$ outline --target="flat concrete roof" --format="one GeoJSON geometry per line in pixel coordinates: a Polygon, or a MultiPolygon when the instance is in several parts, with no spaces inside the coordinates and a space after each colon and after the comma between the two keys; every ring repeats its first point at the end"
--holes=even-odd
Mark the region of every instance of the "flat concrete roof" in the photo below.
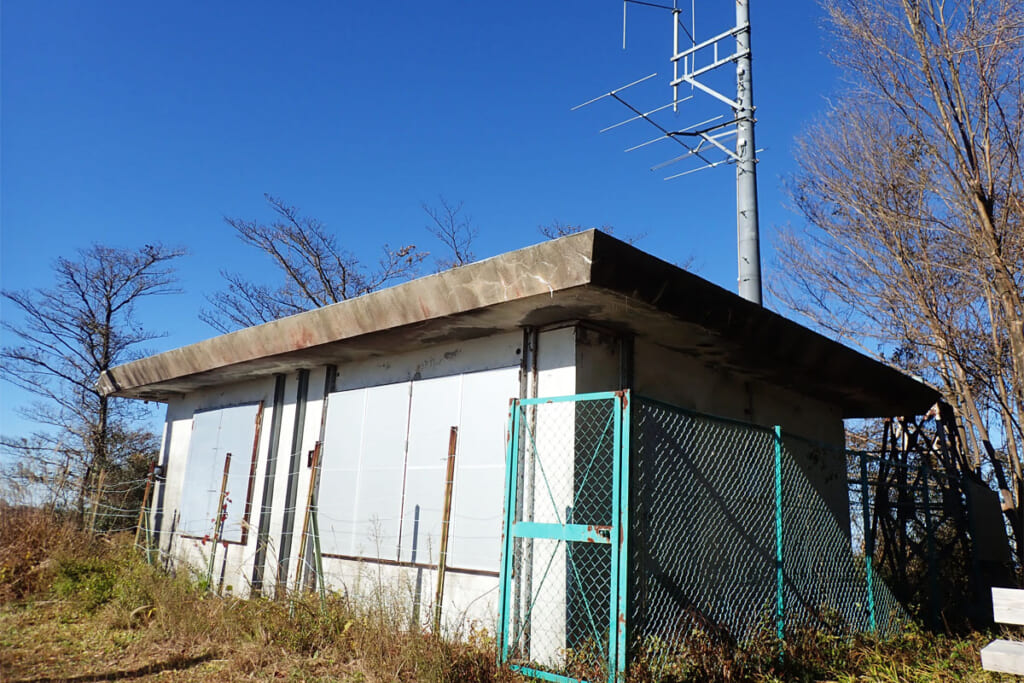
{"type": "Polygon", "coordinates": [[[927,385],[688,272],[594,229],[522,249],[324,307],[217,337],[115,367],[101,376],[98,385],[103,394],[160,401],[200,388],[326,364],[337,364],[414,349],[426,345],[477,338],[518,328],[576,320],[596,322],[699,358],[705,363],[751,379],[782,386],[839,406],[845,417],[871,417],[923,413],[940,395],[927,385]]]}

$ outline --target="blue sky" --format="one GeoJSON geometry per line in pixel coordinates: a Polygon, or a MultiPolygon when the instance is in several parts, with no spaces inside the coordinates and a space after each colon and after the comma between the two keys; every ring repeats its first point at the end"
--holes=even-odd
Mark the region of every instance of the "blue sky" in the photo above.
{"type": "MultiPolygon", "coordinates": [[[[486,257],[540,241],[537,226],[555,221],[592,226],[612,225],[620,235],[645,234],[638,246],[670,261],[686,261],[707,279],[735,291],[734,170],[728,165],[668,182],[648,167],[677,153],[667,141],[624,155],[623,149],[654,136],[641,122],[601,135],[598,130],[629,115],[607,99],[575,113],[570,107],[657,70],[659,76],[626,93],[637,106],[651,108],[668,101],[672,28],[668,12],[635,6],[629,9],[628,50],[621,50],[622,4],[614,0],[500,3],[269,3],[265,2],[171,3],[5,0],[0,17],[0,281],[6,290],[47,286],[52,260],[94,242],[128,247],[159,241],[191,250],[179,264],[182,295],[149,302],[141,311],[147,325],[169,333],[149,348],[158,352],[214,335],[196,316],[205,294],[221,287],[221,268],[273,277],[266,259],[239,244],[222,217],[267,218],[263,192],[270,192],[324,221],[353,253],[372,261],[383,241],[437,251],[420,204],[443,196],[462,203],[480,229],[475,254],[486,257]]],[[[793,170],[792,140],[822,109],[839,82],[825,55],[820,9],[813,0],[752,1],[757,136],[762,245],[766,280],[772,277],[775,226],[800,220],[787,211],[782,181],[793,170]]],[[[729,28],[734,8],[730,0],[697,0],[698,39],[729,28]]],[[[724,112],[714,101],[698,95],[665,123],[682,127],[724,112]]],[[[0,430],[14,434],[25,426],[11,410],[26,398],[8,385],[0,385],[0,430]]]]}

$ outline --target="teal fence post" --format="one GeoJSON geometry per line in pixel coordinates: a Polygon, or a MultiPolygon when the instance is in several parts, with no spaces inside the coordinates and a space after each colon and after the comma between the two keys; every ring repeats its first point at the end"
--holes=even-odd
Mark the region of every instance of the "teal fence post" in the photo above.
{"type": "Polygon", "coordinates": [[[614,516],[612,544],[618,543],[617,550],[613,550],[612,582],[612,631],[615,635],[614,650],[609,653],[609,680],[613,683],[625,680],[628,642],[628,579],[630,571],[628,548],[629,524],[630,440],[630,408],[631,394],[627,389],[614,399],[615,414],[612,506],[614,516]]]}
{"type": "Polygon", "coordinates": [[[775,425],[774,430],[774,454],[775,502],[776,580],[776,607],[777,637],[781,644],[784,638],[784,589],[783,556],[782,483],[782,433],[781,426],[775,425]]]}
{"type": "Polygon", "coordinates": [[[870,632],[874,634],[877,630],[877,625],[875,607],[873,579],[873,562],[874,540],[870,524],[871,519],[869,501],[867,453],[860,453],[861,500],[863,525],[867,600],[870,632]]]}
{"type": "Polygon", "coordinates": [[[509,601],[512,594],[512,571],[514,547],[512,529],[515,519],[515,506],[518,463],[520,407],[521,403],[519,399],[513,399],[510,403],[508,422],[505,482],[505,503],[499,585],[500,587],[497,636],[498,664],[505,664],[509,655],[509,622],[512,606],[509,601]]]}

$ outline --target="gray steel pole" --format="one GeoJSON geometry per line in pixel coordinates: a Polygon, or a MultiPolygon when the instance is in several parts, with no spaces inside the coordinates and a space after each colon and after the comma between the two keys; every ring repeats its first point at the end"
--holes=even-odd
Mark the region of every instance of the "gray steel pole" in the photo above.
{"type": "Polygon", "coordinates": [[[737,210],[738,278],[739,294],[744,298],[761,306],[762,300],[761,269],[759,239],[755,150],[753,93],[750,48],[749,0],[736,0],[736,24],[739,30],[736,36],[737,52],[741,54],[737,61],[737,102],[739,106],[736,111],[737,127],[737,210]]]}

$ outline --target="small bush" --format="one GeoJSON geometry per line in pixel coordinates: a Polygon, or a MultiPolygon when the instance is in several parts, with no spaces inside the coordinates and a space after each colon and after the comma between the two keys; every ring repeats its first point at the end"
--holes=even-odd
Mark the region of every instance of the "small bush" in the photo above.
{"type": "Polygon", "coordinates": [[[83,559],[63,559],[59,561],[52,589],[58,597],[74,601],[88,612],[93,612],[100,606],[109,602],[114,596],[114,587],[118,580],[118,572],[116,566],[108,560],[93,558],[83,559]]]}

